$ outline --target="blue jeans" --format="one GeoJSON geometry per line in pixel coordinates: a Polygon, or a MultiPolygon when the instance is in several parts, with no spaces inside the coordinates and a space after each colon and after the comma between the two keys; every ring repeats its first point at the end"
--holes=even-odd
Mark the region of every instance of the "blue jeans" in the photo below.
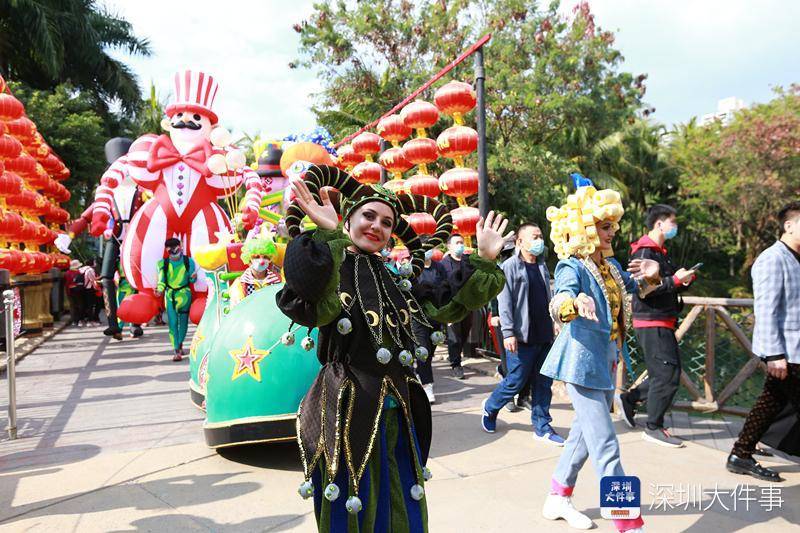
{"type": "Polygon", "coordinates": [[[552,344],[530,344],[518,343],[518,352],[507,352],[507,374],[494,390],[486,403],[486,408],[490,415],[495,416],[505,404],[512,400],[530,378],[532,397],[531,422],[538,436],[554,431],[550,425],[552,418],[549,412],[552,395],[551,387],[553,382],[550,377],[538,374],[552,344]]]}

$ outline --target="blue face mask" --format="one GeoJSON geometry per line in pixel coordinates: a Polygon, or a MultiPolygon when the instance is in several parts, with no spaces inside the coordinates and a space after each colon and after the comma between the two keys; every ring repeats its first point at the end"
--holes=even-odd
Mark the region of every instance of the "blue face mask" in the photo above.
{"type": "Polygon", "coordinates": [[[465,249],[465,245],[463,244],[459,244],[457,245],[456,245],[452,253],[456,256],[459,257],[464,253],[465,249]]]}
{"type": "Polygon", "coordinates": [[[668,230],[664,233],[664,236],[666,240],[672,239],[676,237],[678,233],[678,227],[679,226],[675,225],[668,230]]]}
{"type": "Polygon", "coordinates": [[[533,254],[535,256],[539,256],[544,252],[545,246],[543,239],[536,239],[532,241],[531,245],[528,249],[529,253],[533,254]]]}

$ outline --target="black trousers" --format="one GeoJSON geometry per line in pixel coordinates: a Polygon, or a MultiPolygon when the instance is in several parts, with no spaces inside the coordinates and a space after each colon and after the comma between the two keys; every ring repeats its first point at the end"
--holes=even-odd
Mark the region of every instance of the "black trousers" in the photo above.
{"type": "Polygon", "coordinates": [[[472,346],[469,342],[469,336],[472,325],[472,315],[471,313],[461,321],[447,326],[447,335],[448,357],[450,364],[452,368],[460,367],[462,360],[462,353],[466,356],[471,356],[472,346]]]}
{"type": "Polygon", "coordinates": [[[79,287],[74,287],[76,288],[69,289],[67,295],[70,307],[70,320],[72,325],[78,325],[81,320],[84,320],[84,303],[83,288],[79,287]]]}
{"type": "Polygon", "coordinates": [[[674,329],[657,327],[655,328],[636,328],[635,333],[640,346],[643,350],[648,374],[647,379],[638,386],[628,392],[628,398],[634,402],[647,401],[647,428],[652,429],[662,428],[665,413],[671,406],[680,384],[681,365],[677,341],[674,329]]]}
{"type": "MultiPolygon", "coordinates": [[[[434,382],[432,367],[432,361],[434,354],[435,347],[430,336],[434,329],[412,320],[412,330],[416,339],[419,343],[419,345],[427,349],[429,356],[427,360],[423,362],[416,360],[416,372],[422,384],[428,384],[434,382]]],[[[437,323],[432,322],[432,326],[437,323]]]]}
{"type": "Polygon", "coordinates": [[[793,364],[789,363],[787,379],[781,380],[768,375],[765,382],[763,390],[747,417],[737,440],[731,452],[741,458],[750,458],[755,450],[756,445],[767,431],[780,412],[790,403],[796,413],[800,413],[800,364],[793,364]]]}

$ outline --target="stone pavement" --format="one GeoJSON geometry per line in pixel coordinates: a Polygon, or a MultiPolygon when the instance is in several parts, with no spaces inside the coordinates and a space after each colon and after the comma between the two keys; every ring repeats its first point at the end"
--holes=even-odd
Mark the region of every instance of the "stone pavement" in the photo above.
{"type": "MultiPolygon", "coordinates": [[[[303,479],[295,445],[258,445],[215,452],[204,445],[201,427],[203,416],[188,400],[188,362],[172,363],[165,328],[148,328],[144,339],[118,342],[103,337],[99,328],[67,329],[43,345],[18,365],[19,435],[15,442],[0,438],[0,531],[314,531],[312,504],[297,497],[296,488],[303,479]]],[[[435,476],[426,486],[432,532],[460,532],[546,529],[553,533],[572,531],[565,523],[543,520],[540,511],[560,449],[532,440],[527,411],[501,414],[496,435],[480,431],[480,402],[495,385],[488,363],[472,360],[467,381],[452,380],[444,363],[436,362],[437,403],[434,407],[434,438],[430,468],[435,476]]],[[[779,486],[783,503],[779,509],[767,484],[725,472],[726,452],[704,444],[705,435],[731,436],[706,419],[691,416],[691,431],[682,433],[691,439],[683,450],[663,449],[641,441],[640,434],[617,423],[624,466],[642,479],[644,512],[648,532],[798,531],[800,523],[800,464],[785,460],[763,461],[779,470],[787,480],[779,486]],[[729,495],[739,488],[739,498],[729,495]]],[[[587,464],[578,482],[573,502],[597,521],[597,531],[614,531],[610,523],[599,518],[599,487],[591,466],[587,464]]],[[[556,396],[552,410],[555,427],[566,436],[573,413],[567,401],[556,396]]],[[[0,423],[5,427],[6,380],[0,381],[0,423]]]]}

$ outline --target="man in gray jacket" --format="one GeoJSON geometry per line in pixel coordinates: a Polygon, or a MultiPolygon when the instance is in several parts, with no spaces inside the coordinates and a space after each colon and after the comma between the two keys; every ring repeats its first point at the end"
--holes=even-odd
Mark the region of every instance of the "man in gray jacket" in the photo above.
{"type": "Polygon", "coordinates": [[[766,362],[768,374],[763,391],[750,412],[728,458],[726,467],[731,472],[750,475],[764,481],[782,481],[777,472],[762,466],[752,457],[756,446],[778,414],[790,403],[796,414],[800,412],[800,202],[795,201],[784,207],[777,215],[782,232],[780,240],[760,254],[752,268],[755,322],[752,351],[766,362]]]}
{"type": "Polygon", "coordinates": [[[557,446],[563,446],[564,439],[550,426],[551,378],[538,374],[553,342],[553,326],[548,310],[551,293],[549,272],[543,259],[544,243],[541,229],[535,223],[525,223],[518,229],[516,244],[518,251],[501,265],[506,277],[506,284],[497,298],[504,346],[506,350],[507,373],[503,380],[483,403],[482,428],[492,434],[496,427],[496,417],[501,408],[515,396],[530,379],[532,394],[531,420],[534,427],[535,438],[557,446]]]}

